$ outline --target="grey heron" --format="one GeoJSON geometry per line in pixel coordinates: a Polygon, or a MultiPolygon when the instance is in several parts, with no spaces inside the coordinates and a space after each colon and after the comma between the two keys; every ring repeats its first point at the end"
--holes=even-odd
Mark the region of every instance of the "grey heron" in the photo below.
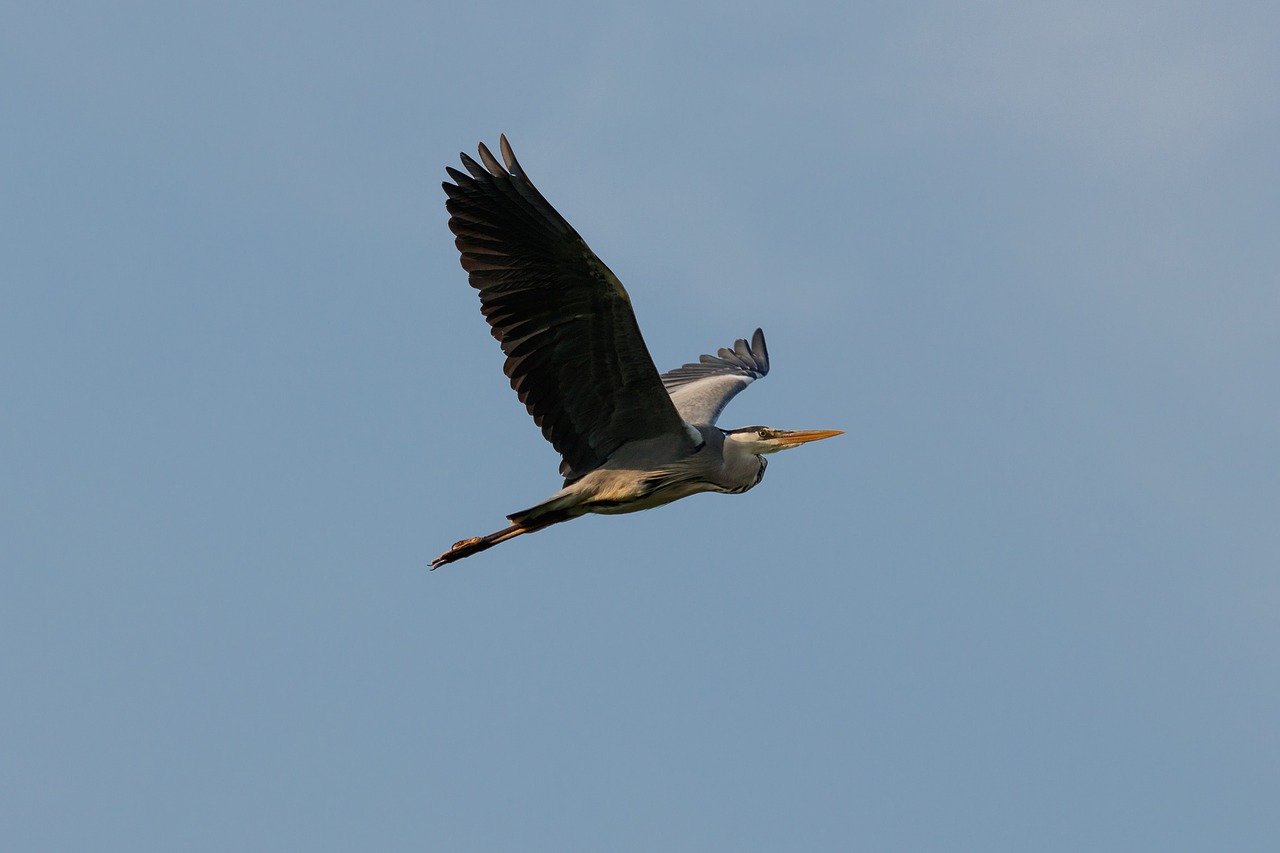
{"type": "Polygon", "coordinates": [[[660,375],[642,337],[624,286],[528,179],[503,135],[499,145],[505,168],[483,143],[478,146],[479,162],[461,153],[466,173],[447,167],[452,183],[444,182],[450,227],[471,285],[479,292],[482,311],[506,356],[504,372],[541,431],[562,457],[563,488],[536,506],[508,515],[510,526],[488,535],[461,540],[432,562],[432,569],[480,552],[509,539],[590,513],[614,514],[649,509],[699,492],[743,493],[762,481],[767,454],[841,434],[839,430],[790,431],[757,426],[728,430],[715,426],[720,413],[734,396],[770,370],[763,331],[757,329],[751,338],[660,375]]]}

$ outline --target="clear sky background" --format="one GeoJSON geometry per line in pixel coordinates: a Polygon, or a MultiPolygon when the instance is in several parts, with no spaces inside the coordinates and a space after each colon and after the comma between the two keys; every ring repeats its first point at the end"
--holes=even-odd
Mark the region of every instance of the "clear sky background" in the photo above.
{"type": "Polygon", "coordinates": [[[0,849],[16,851],[537,851],[590,850],[1269,851],[1280,849],[1280,97],[1280,6],[1264,2],[702,3],[11,3],[0,15],[0,849]],[[774,371],[729,406],[723,424],[846,429],[846,436],[777,456],[760,488],[742,496],[701,496],[645,514],[578,520],[429,574],[430,558],[555,490],[557,461],[510,390],[445,225],[443,168],[505,131],[533,180],[627,284],[656,363],[665,370],[764,326],[774,371]]]}

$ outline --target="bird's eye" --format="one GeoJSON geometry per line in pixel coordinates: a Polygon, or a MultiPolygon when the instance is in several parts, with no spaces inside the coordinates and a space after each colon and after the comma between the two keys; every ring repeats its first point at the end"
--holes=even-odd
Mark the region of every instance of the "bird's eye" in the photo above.
{"type": "Polygon", "coordinates": [[[766,429],[761,429],[757,431],[760,438],[768,438],[770,432],[766,429]]]}

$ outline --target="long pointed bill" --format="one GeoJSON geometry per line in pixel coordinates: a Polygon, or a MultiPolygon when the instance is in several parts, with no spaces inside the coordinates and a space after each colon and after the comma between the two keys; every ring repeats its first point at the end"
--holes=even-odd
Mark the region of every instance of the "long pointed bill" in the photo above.
{"type": "Polygon", "coordinates": [[[844,433],[840,430],[807,430],[795,431],[779,430],[775,437],[782,445],[784,449],[798,446],[805,443],[837,436],[844,433]]]}

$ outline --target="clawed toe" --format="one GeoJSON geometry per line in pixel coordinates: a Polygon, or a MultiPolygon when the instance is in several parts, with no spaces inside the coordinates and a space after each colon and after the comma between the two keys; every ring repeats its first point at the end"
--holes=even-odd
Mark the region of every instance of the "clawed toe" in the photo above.
{"type": "Polygon", "coordinates": [[[485,536],[472,537],[455,542],[451,548],[439,557],[432,561],[432,569],[464,558],[488,549],[499,543],[519,535],[537,530],[546,525],[545,523],[538,526],[530,527],[515,525],[485,536]]]}

